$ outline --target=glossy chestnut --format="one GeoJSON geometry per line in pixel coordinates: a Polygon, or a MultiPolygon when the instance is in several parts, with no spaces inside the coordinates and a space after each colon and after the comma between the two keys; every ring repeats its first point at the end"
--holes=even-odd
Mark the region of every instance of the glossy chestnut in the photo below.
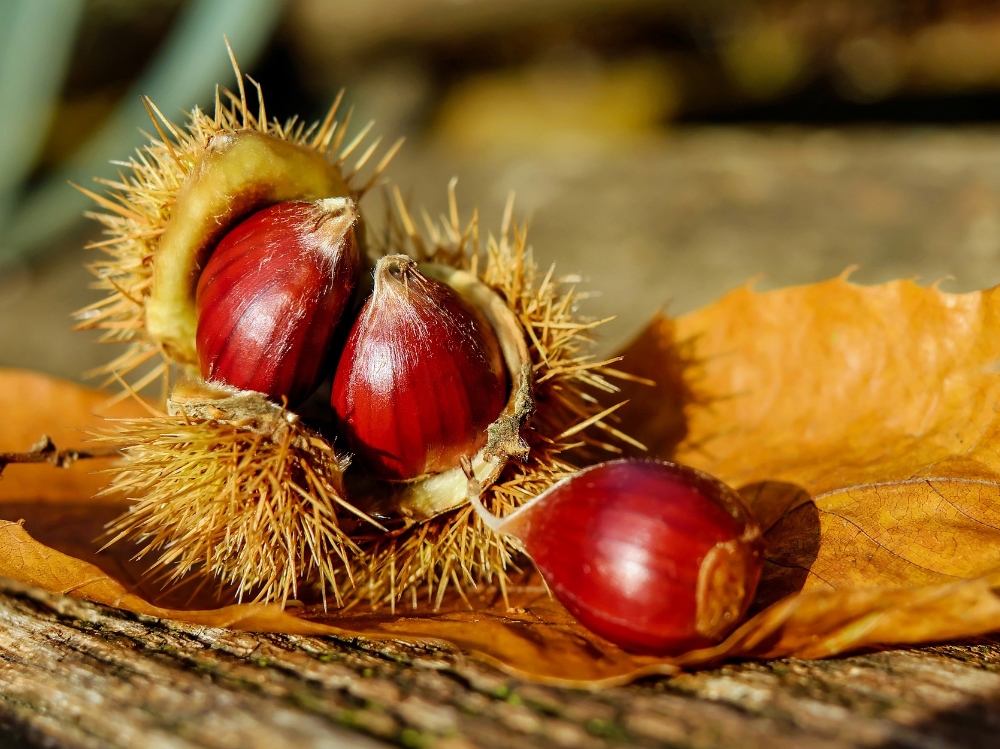
{"type": "Polygon", "coordinates": [[[351,450],[380,479],[404,481],[458,467],[461,456],[475,453],[487,441],[487,428],[503,410],[507,396],[507,374],[498,338],[483,314],[447,284],[423,275],[410,257],[399,255],[383,257],[376,265],[373,290],[350,333],[335,374],[331,399],[341,434],[346,437],[351,450]]]}
{"type": "Polygon", "coordinates": [[[199,278],[196,299],[198,315],[196,343],[202,377],[208,380],[262,393],[275,400],[286,398],[293,406],[315,390],[322,376],[330,341],[354,290],[361,265],[354,227],[358,217],[353,202],[347,198],[328,198],[316,202],[282,202],[257,212],[233,228],[218,243],[199,278]]]}
{"type": "Polygon", "coordinates": [[[518,538],[554,595],[588,629],[625,649],[667,656],[718,642],[739,623],[754,595],[764,559],[760,528],[736,491],[704,473],[677,464],[647,460],[621,460],[591,466],[554,485],[530,503],[503,519],[488,514],[475,493],[471,499],[486,523],[496,531],[518,538]]]}

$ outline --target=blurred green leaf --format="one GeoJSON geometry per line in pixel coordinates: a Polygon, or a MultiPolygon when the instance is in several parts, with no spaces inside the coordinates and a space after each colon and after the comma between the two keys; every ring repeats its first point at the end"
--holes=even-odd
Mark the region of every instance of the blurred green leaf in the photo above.
{"type": "MultiPolygon", "coordinates": [[[[226,34],[243,65],[251,63],[267,43],[284,4],[283,0],[193,0],[186,8],[156,59],[124,98],[106,124],[56,173],[40,186],[26,195],[5,223],[2,203],[0,209],[0,268],[39,255],[53,239],[70,228],[88,206],[88,200],[70,187],[69,182],[89,185],[95,176],[114,176],[109,160],[125,158],[145,140],[139,130],[151,128],[139,95],[149,95],[167,116],[176,117],[196,103],[207,103],[214,94],[214,84],[232,79],[231,67],[222,37],[226,34]]],[[[3,16],[21,9],[33,19],[38,31],[33,41],[17,38],[17,48],[29,50],[32,55],[48,55],[59,61],[58,71],[50,73],[55,80],[45,90],[44,102],[34,104],[41,112],[51,110],[72,44],[72,28],[57,38],[49,24],[68,23],[67,7],[82,5],[81,0],[17,0],[9,6],[0,8],[0,28],[10,28],[3,16]]],[[[37,130],[32,141],[6,136],[0,142],[0,201],[12,197],[33,160],[45,129],[38,127],[38,114],[26,121],[37,130]],[[2,160],[4,149],[16,152],[17,168],[10,168],[2,160]],[[8,193],[1,191],[9,183],[8,193]]],[[[38,85],[37,75],[9,63],[6,44],[0,51],[0,123],[5,112],[17,106],[17,100],[6,99],[3,83],[7,77],[20,77],[24,88],[38,85]]],[[[74,29],[79,14],[72,19],[74,29]]]]}

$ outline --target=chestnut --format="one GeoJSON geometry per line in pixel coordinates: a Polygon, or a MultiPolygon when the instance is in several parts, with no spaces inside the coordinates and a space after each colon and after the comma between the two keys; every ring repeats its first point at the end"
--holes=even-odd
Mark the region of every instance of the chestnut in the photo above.
{"type": "Polygon", "coordinates": [[[331,399],[341,433],[354,452],[378,478],[397,481],[411,480],[457,467],[462,456],[474,453],[486,444],[488,427],[498,418],[507,402],[507,373],[498,337],[484,315],[447,284],[424,275],[411,257],[398,255],[381,258],[374,271],[374,289],[350,333],[335,374],[331,399]]]}
{"type": "MultiPolygon", "coordinates": [[[[319,151],[261,130],[242,128],[233,130],[204,122],[201,129],[214,133],[189,156],[196,165],[184,173],[182,186],[172,195],[173,204],[156,212],[156,222],[165,214],[171,218],[163,227],[152,268],[152,284],[144,304],[144,323],[148,334],[172,361],[186,365],[197,364],[195,280],[213,246],[239,219],[267,206],[289,201],[309,201],[327,197],[358,196],[348,186],[337,167],[319,151]]],[[[221,121],[217,110],[215,124],[221,121]]]]}
{"type": "Polygon", "coordinates": [[[261,392],[277,402],[284,398],[293,405],[308,397],[319,385],[330,342],[354,289],[360,268],[360,257],[354,227],[358,215],[350,198],[329,198],[311,202],[284,202],[256,212],[229,231],[216,246],[198,280],[196,300],[198,314],[196,344],[202,376],[209,381],[219,382],[244,390],[261,392]]]}
{"type": "Polygon", "coordinates": [[[496,532],[518,539],[555,596],[587,629],[628,650],[668,656],[717,643],[738,624],[754,596],[764,562],[761,529],[738,494],[719,480],[687,466],[651,460],[625,459],[593,465],[553,485],[528,504],[502,519],[488,513],[479,498],[475,480],[470,480],[471,498],[482,520],[496,532]]]}

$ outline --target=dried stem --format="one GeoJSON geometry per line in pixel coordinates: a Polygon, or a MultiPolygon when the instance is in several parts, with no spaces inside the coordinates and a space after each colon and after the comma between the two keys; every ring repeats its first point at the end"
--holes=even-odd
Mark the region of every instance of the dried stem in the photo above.
{"type": "Polygon", "coordinates": [[[74,464],[77,460],[113,457],[120,454],[118,447],[110,446],[82,449],[78,448],[58,449],[49,436],[45,435],[26,452],[0,452],[0,475],[8,465],[14,463],[47,463],[60,468],[67,468],[74,464]]]}

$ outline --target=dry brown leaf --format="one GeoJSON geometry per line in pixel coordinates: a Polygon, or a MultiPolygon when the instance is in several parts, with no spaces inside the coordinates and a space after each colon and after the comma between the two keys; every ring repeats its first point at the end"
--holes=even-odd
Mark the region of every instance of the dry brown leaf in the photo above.
{"type": "MultiPolygon", "coordinates": [[[[549,684],[594,688],[623,683],[645,675],[674,673],[679,668],[704,665],[735,657],[821,657],[882,642],[915,643],[981,633],[1000,628],[1000,579],[993,577],[911,590],[849,589],[834,592],[816,591],[792,596],[749,621],[719,647],[693,652],[674,660],[629,654],[586,631],[539,589],[519,589],[511,592],[513,609],[464,610],[452,605],[437,613],[351,611],[325,614],[316,606],[284,611],[276,604],[229,604],[201,610],[189,606],[212,599],[210,595],[177,608],[154,604],[133,592],[134,585],[123,584],[137,568],[119,559],[117,563],[78,545],[74,557],[39,543],[18,523],[0,521],[0,574],[44,588],[141,613],[208,626],[293,634],[354,636],[452,644],[517,675],[549,684]],[[116,571],[114,578],[101,568],[116,571]]],[[[26,504],[27,523],[58,546],[80,544],[69,539],[98,530],[101,506],[89,517],[80,515],[70,529],[65,522],[72,506],[26,504]]]]}
{"type": "MultiPolygon", "coordinates": [[[[1000,376],[995,372],[1000,353],[1000,290],[954,295],[903,280],[870,288],[839,280],[759,294],[745,287],[674,323],[658,317],[626,354],[634,372],[649,374],[672,356],[687,361],[687,432],[680,444],[656,443],[656,454],[697,466],[740,488],[766,527],[769,553],[762,599],[772,601],[798,588],[828,590],[859,586],[893,588],[938,584],[983,575],[1000,567],[1000,376]]],[[[644,441],[657,427],[642,415],[656,404],[659,388],[635,393],[625,418],[631,432],[644,441]]]]}
{"type": "MultiPolygon", "coordinates": [[[[667,660],[629,654],[587,632],[534,586],[513,591],[511,611],[492,608],[470,611],[453,602],[439,612],[323,612],[312,606],[285,613],[272,606],[229,606],[193,611],[194,604],[210,600],[202,592],[179,603],[178,590],[163,594],[124,559],[97,555],[74,535],[58,532],[63,505],[50,505],[47,517],[36,504],[2,505],[7,518],[23,517],[36,540],[17,524],[0,525],[0,574],[112,605],[214,626],[445,641],[488,659],[511,672],[549,683],[600,686],[737,657],[822,657],[872,645],[912,644],[973,636],[1000,629],[1000,459],[997,411],[1000,404],[1000,290],[954,296],[905,281],[864,288],[841,280],[759,294],[746,287],[676,322],[657,317],[627,352],[627,371],[658,380],[657,388],[634,385],[622,421],[658,455],[697,466],[740,488],[766,528],[767,562],[753,617],[719,646],[667,660]]],[[[38,483],[49,479],[53,468],[14,466],[7,471],[35,471],[38,483]]],[[[75,505],[100,533],[100,513],[75,505]]]]}

